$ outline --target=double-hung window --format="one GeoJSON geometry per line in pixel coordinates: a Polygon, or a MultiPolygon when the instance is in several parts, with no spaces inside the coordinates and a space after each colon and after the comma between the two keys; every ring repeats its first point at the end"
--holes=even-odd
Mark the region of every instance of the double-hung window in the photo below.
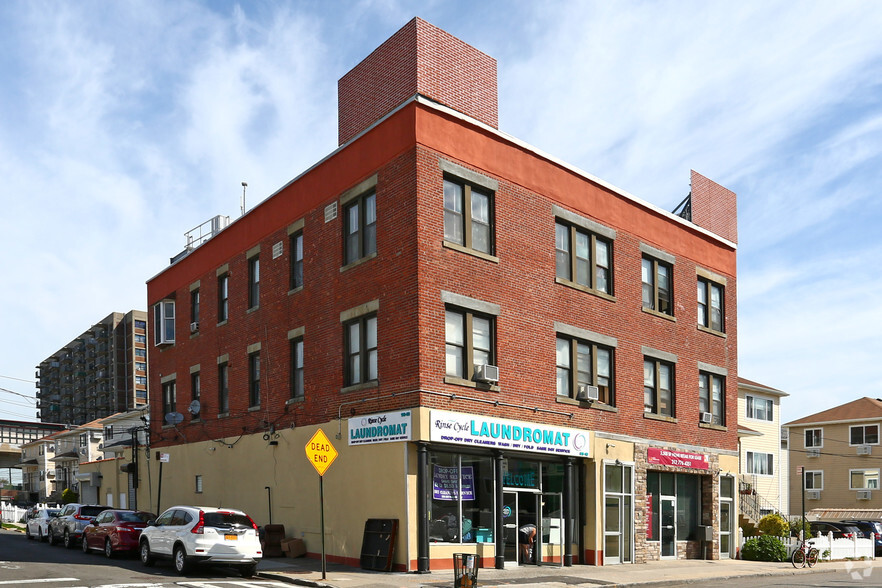
{"type": "Polygon", "coordinates": [[[198,329],[200,318],[200,290],[198,286],[191,289],[190,294],[190,313],[191,333],[198,331],[198,329]]]}
{"type": "Polygon", "coordinates": [[[289,236],[290,274],[290,280],[289,289],[293,290],[302,287],[304,282],[303,273],[304,258],[303,257],[303,230],[298,230],[289,236]]]}
{"type": "Polygon", "coordinates": [[[675,390],[674,363],[657,358],[644,356],[644,412],[667,417],[675,418],[675,390]]]}
{"type": "Polygon", "coordinates": [[[344,210],[344,266],[373,254],[377,252],[376,235],[377,222],[376,201],[376,192],[372,190],[357,197],[346,203],[344,210]]]}
{"type": "Polygon", "coordinates": [[[750,474],[770,476],[774,474],[773,463],[774,454],[766,453],[747,451],[746,456],[746,473],[750,474]]]}
{"type": "Polygon", "coordinates": [[[498,182],[459,165],[442,160],[439,162],[443,175],[444,242],[463,247],[472,251],[492,256],[495,254],[494,215],[494,197],[498,187],[498,182]]]}
{"type": "Polygon", "coordinates": [[[849,488],[852,490],[872,490],[879,489],[879,469],[851,469],[849,472],[849,488]]]}
{"type": "Polygon", "coordinates": [[[447,308],[445,314],[446,364],[446,372],[448,376],[470,380],[474,378],[476,366],[487,365],[495,365],[495,334],[494,330],[495,322],[494,317],[471,312],[465,309],[447,308]]]}
{"type": "Polygon", "coordinates": [[[675,260],[675,256],[641,243],[640,250],[642,254],[641,267],[642,291],[642,308],[646,310],[666,315],[673,316],[673,269],[675,260]]]}
{"type": "Polygon", "coordinates": [[[706,372],[699,372],[699,410],[703,413],[710,413],[712,416],[712,423],[721,426],[725,426],[725,379],[723,376],[706,372]]]}
{"type": "Polygon", "coordinates": [[[557,221],[555,227],[556,273],[557,278],[606,294],[612,295],[612,244],[610,240],[571,224],[557,221]]]}
{"type": "Polygon", "coordinates": [[[248,258],[248,308],[252,309],[259,306],[260,290],[260,261],[259,252],[248,258]]]}
{"type": "Polygon", "coordinates": [[[226,356],[222,356],[218,361],[218,415],[224,415],[229,413],[229,363],[226,356]]]}
{"type": "Polygon", "coordinates": [[[260,351],[255,351],[248,354],[249,376],[249,407],[259,407],[261,402],[260,393],[260,351]]]}
{"type": "Polygon", "coordinates": [[[773,401],[769,399],[747,395],[746,398],[746,418],[769,421],[773,421],[773,401]]]}
{"type": "Polygon", "coordinates": [[[807,471],[805,473],[805,490],[823,490],[823,470],[807,471]]]}
{"type": "Polygon", "coordinates": [[[725,331],[724,296],[724,286],[707,278],[699,276],[697,282],[697,307],[698,325],[721,333],[725,331]]]}
{"type": "Polygon", "coordinates": [[[191,402],[190,411],[193,419],[198,419],[201,411],[201,406],[193,403],[201,403],[201,375],[198,367],[196,367],[191,369],[190,379],[191,381],[191,402]]]}
{"type": "Polygon", "coordinates": [[[597,401],[611,406],[615,406],[614,379],[614,349],[617,342],[614,338],[592,333],[566,325],[556,324],[558,332],[556,343],[556,390],[558,398],[568,398],[578,400],[589,400],[589,387],[597,387],[597,401]]]}
{"type": "Polygon", "coordinates": [[[378,380],[378,348],[377,317],[376,312],[358,316],[344,322],[344,343],[345,349],[344,386],[351,386],[370,382],[378,380]]]}
{"type": "Polygon", "coordinates": [[[859,425],[850,427],[850,446],[861,445],[874,445],[879,444],[879,425],[874,424],[872,425],[859,425]]]}
{"type": "Polygon", "coordinates": [[[218,275],[217,300],[217,321],[219,324],[228,320],[229,316],[229,271],[224,271],[218,275]]]}
{"type": "Polygon", "coordinates": [[[304,350],[303,335],[293,337],[289,340],[290,358],[290,395],[292,399],[296,399],[303,398],[305,394],[304,389],[304,350]]]}
{"type": "Polygon", "coordinates": [[[154,306],[154,342],[156,346],[171,344],[175,342],[175,300],[163,300],[154,306]]]}
{"type": "Polygon", "coordinates": [[[162,384],[162,399],[163,423],[165,423],[165,416],[176,411],[176,381],[174,375],[163,378],[162,384]]]}

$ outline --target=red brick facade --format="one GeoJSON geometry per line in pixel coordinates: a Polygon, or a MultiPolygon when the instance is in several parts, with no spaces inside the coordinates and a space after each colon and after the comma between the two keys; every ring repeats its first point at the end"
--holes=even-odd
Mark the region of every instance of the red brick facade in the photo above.
{"type": "Polygon", "coordinates": [[[737,229],[737,210],[735,193],[692,170],[691,175],[691,188],[692,222],[734,243],[738,242],[737,229]]]}
{"type": "Polygon", "coordinates": [[[341,146],[411,97],[420,94],[496,128],[498,124],[496,60],[419,18],[414,18],[338,81],[338,136],[341,146]]]}

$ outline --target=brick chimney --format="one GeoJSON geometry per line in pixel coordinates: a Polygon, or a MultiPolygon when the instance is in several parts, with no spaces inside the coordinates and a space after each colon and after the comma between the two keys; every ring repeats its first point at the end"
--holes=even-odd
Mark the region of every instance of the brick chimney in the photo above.
{"type": "Polygon", "coordinates": [[[736,194],[711,180],[692,170],[691,175],[691,202],[692,222],[732,242],[737,244],[737,217],[736,194]]]}
{"type": "Polygon", "coordinates": [[[497,78],[496,60],[440,29],[419,18],[414,18],[338,81],[338,138],[341,145],[354,137],[415,94],[420,94],[498,129],[497,78]]]}

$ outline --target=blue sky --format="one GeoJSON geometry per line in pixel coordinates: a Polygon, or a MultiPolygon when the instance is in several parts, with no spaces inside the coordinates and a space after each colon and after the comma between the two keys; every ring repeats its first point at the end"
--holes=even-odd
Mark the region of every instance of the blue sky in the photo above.
{"type": "Polygon", "coordinates": [[[336,147],[336,80],[414,16],[420,16],[498,59],[500,129],[660,207],[671,210],[688,194],[690,168],[737,192],[739,209],[738,316],[739,375],[791,393],[781,409],[785,422],[863,396],[882,397],[882,384],[874,365],[882,356],[882,241],[878,228],[882,212],[882,2],[532,2],[467,1],[255,2],[120,1],[50,2],[15,0],[0,3],[0,384],[0,418],[33,418],[33,367],[109,312],[146,308],[146,282],[184,247],[184,233],[217,213],[238,217],[242,181],[247,181],[250,208],[336,147]]]}

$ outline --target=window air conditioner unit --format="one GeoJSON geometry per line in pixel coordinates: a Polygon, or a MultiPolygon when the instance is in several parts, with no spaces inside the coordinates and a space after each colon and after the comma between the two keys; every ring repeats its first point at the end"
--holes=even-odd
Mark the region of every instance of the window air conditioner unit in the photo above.
{"type": "Polygon", "coordinates": [[[191,322],[190,325],[190,331],[191,333],[195,333],[199,331],[199,322],[191,322]]]}
{"type": "Polygon", "coordinates": [[[577,400],[590,401],[595,401],[599,400],[599,387],[592,385],[579,385],[578,388],[576,398],[577,400]]]}
{"type": "Polygon", "coordinates": [[[820,498],[820,491],[818,490],[807,490],[806,493],[806,498],[810,500],[819,500],[820,498]]]}
{"type": "Polygon", "coordinates": [[[857,455],[871,455],[872,451],[872,446],[868,445],[862,445],[857,447],[857,455]]]}
{"type": "Polygon", "coordinates": [[[476,365],[475,374],[476,381],[495,383],[499,381],[499,371],[497,366],[486,364],[476,365]]]}
{"type": "Polygon", "coordinates": [[[709,424],[713,422],[713,414],[709,412],[702,412],[700,416],[700,422],[702,423],[709,424]]]}
{"type": "Polygon", "coordinates": [[[81,455],[85,456],[87,453],[87,448],[83,447],[82,446],[79,450],[80,455],[81,455]]]}
{"type": "Polygon", "coordinates": [[[806,456],[809,458],[815,458],[820,457],[820,449],[818,448],[810,448],[806,450],[806,456]]]}
{"type": "Polygon", "coordinates": [[[857,499],[860,500],[870,500],[872,497],[872,491],[870,490],[859,490],[857,493],[857,499]]]}

